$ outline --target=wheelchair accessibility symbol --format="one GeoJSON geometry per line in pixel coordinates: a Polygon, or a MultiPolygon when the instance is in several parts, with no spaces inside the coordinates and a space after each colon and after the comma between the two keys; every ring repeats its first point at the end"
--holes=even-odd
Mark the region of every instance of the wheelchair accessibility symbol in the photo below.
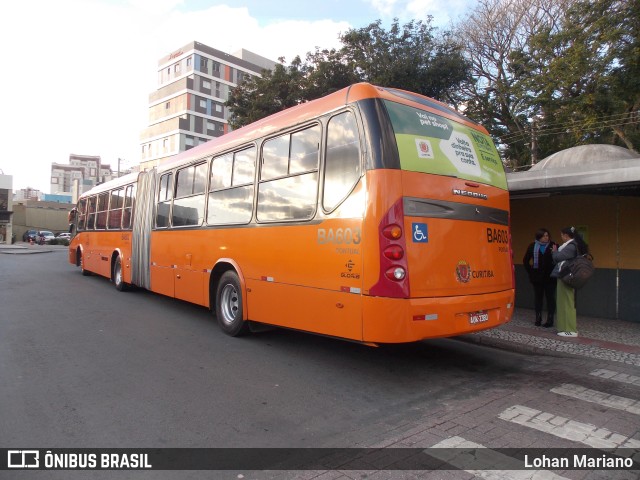
{"type": "Polygon", "coordinates": [[[412,223],[412,235],[414,243],[428,243],[428,231],[427,224],[423,223],[412,223]]]}

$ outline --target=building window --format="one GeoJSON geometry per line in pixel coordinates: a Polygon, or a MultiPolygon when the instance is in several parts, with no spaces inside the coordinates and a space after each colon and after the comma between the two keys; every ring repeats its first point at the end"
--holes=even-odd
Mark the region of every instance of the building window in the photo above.
{"type": "Polygon", "coordinates": [[[222,112],[222,110],[223,110],[221,105],[220,104],[216,104],[215,107],[216,112],[222,112]]]}
{"type": "Polygon", "coordinates": [[[165,108],[167,111],[170,107],[170,102],[166,102],[165,104],[165,108]]]}
{"type": "Polygon", "coordinates": [[[202,88],[209,90],[211,89],[211,82],[203,79],[202,82],[202,88]]]}
{"type": "Polygon", "coordinates": [[[205,99],[201,99],[199,102],[200,107],[202,108],[206,108],[207,106],[207,101],[205,99]]]}
{"type": "Polygon", "coordinates": [[[179,73],[180,71],[180,64],[178,63],[174,65],[174,71],[175,73],[179,73]]]}
{"type": "Polygon", "coordinates": [[[52,184],[58,184],[58,178],[52,178],[51,181],[52,184]]]}

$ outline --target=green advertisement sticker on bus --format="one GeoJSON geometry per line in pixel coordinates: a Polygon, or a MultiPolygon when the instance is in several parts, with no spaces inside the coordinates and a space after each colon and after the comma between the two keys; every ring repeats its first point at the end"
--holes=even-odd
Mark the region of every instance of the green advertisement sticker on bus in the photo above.
{"type": "Polygon", "coordinates": [[[478,131],[433,113],[421,110],[389,101],[384,101],[393,125],[400,156],[401,168],[405,170],[458,177],[468,180],[490,184],[503,189],[507,189],[506,178],[499,155],[490,137],[478,131]]]}

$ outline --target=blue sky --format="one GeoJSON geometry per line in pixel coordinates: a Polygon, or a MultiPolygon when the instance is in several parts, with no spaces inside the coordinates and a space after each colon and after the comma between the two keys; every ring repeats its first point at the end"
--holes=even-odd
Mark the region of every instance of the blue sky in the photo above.
{"type": "Polygon", "coordinates": [[[0,169],[13,177],[13,189],[32,187],[49,194],[50,163],[67,163],[70,154],[99,155],[115,169],[118,157],[136,165],[140,158],[140,134],[148,124],[148,96],[157,88],[157,61],[190,41],[198,41],[228,53],[244,48],[276,61],[281,55],[290,62],[296,54],[302,56],[318,47],[339,47],[338,35],[350,29],[363,27],[380,18],[386,26],[396,17],[403,23],[411,19],[425,20],[429,14],[434,15],[434,26],[446,27],[476,4],[474,0],[236,0],[227,2],[200,0],[32,0],[27,2],[3,2],[0,8],[0,38],[5,58],[0,78],[0,90],[4,97],[0,126],[3,149],[0,155],[0,169]]]}

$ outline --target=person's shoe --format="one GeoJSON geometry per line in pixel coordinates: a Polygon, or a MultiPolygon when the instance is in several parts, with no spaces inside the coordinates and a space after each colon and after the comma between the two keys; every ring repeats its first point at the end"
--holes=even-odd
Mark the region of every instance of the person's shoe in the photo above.
{"type": "Polygon", "coordinates": [[[558,336],[567,337],[578,337],[578,333],[576,332],[558,332],[557,334],[558,336]]]}
{"type": "Polygon", "coordinates": [[[548,315],[546,323],[545,322],[542,326],[545,328],[549,328],[553,326],[554,315],[548,315]]]}
{"type": "Polygon", "coordinates": [[[540,313],[536,313],[535,316],[535,321],[534,325],[537,326],[541,326],[542,322],[542,314],[540,313]]]}

